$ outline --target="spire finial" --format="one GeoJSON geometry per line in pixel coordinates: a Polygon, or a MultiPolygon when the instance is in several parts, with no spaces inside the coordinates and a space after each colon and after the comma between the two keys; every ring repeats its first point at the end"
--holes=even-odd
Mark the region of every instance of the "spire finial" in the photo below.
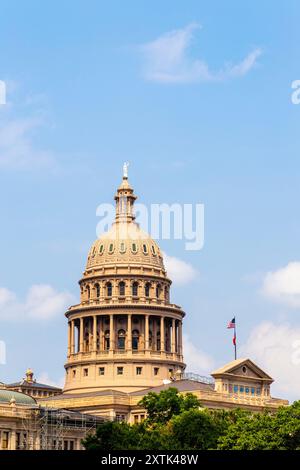
{"type": "Polygon", "coordinates": [[[129,162],[124,162],[123,167],[123,178],[126,179],[128,178],[128,172],[129,162]]]}

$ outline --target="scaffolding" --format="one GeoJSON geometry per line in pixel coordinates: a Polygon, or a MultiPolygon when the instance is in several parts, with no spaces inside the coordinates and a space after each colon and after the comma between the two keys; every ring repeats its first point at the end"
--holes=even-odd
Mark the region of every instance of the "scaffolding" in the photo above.
{"type": "Polygon", "coordinates": [[[66,439],[73,441],[82,439],[90,433],[95,432],[98,425],[108,420],[108,418],[91,415],[69,410],[44,407],[31,407],[32,413],[26,415],[23,419],[23,427],[24,431],[21,436],[20,448],[26,450],[40,449],[41,450],[64,450],[66,439]]]}

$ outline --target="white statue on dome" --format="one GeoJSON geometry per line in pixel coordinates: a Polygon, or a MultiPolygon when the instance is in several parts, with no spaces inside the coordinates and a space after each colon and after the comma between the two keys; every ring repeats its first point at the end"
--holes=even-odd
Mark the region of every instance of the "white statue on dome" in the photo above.
{"type": "Polygon", "coordinates": [[[124,162],[123,167],[123,178],[128,178],[128,172],[129,162],[124,162]]]}

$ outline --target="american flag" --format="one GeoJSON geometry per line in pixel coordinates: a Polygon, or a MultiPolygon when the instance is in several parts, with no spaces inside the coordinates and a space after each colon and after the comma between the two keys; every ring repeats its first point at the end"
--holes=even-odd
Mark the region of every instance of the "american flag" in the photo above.
{"type": "Polygon", "coordinates": [[[235,327],[235,317],[228,323],[227,328],[228,329],[234,329],[235,327]]]}

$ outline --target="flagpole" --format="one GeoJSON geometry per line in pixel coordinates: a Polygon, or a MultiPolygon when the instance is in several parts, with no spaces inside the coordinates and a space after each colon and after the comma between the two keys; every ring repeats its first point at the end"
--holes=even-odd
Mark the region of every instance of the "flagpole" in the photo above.
{"type": "Polygon", "coordinates": [[[234,331],[234,336],[235,338],[234,345],[235,361],[237,358],[237,353],[236,338],[236,318],[235,316],[234,331]]]}

